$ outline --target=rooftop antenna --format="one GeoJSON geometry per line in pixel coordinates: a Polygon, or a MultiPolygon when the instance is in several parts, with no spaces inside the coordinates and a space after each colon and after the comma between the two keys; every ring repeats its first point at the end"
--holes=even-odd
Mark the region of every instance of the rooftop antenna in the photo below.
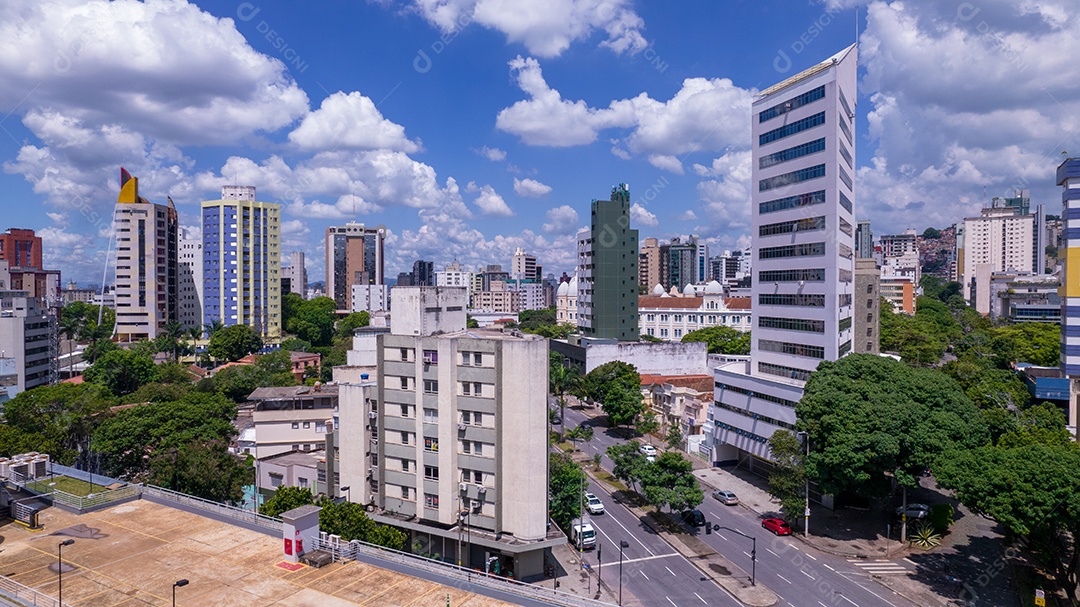
{"type": "Polygon", "coordinates": [[[859,6],[860,5],[856,4],[855,9],[855,43],[857,47],[859,38],[859,6]]]}

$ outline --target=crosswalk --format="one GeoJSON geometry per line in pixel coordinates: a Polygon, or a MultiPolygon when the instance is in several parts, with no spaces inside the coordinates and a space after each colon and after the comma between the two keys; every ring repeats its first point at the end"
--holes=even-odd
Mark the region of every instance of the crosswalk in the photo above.
{"type": "Polygon", "coordinates": [[[911,570],[899,563],[883,559],[870,560],[862,559],[847,559],[850,564],[870,574],[885,575],[896,575],[909,573],[911,570]]]}

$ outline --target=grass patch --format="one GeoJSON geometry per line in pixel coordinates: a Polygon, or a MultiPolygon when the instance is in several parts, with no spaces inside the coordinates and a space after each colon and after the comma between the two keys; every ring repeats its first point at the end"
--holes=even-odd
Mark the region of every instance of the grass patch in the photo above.
{"type": "Polygon", "coordinates": [[[99,493],[107,490],[105,486],[95,483],[92,485],[88,482],[73,478],[64,476],[58,476],[48,479],[40,479],[27,485],[40,493],[47,493],[53,491],[61,491],[72,495],[81,496],[86,496],[92,493],[99,493]]]}
{"type": "Polygon", "coordinates": [[[615,488],[616,490],[626,492],[628,489],[624,483],[605,470],[602,470],[595,473],[595,476],[600,480],[615,488]]]}

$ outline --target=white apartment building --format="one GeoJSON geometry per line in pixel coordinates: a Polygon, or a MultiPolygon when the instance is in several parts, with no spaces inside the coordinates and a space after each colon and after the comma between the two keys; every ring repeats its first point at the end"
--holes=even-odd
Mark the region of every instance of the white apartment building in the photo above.
{"type": "Polygon", "coordinates": [[[724,298],[722,286],[718,282],[713,281],[699,289],[689,284],[680,295],[674,295],[664,292],[662,285],[658,284],[653,288],[652,295],[639,297],[639,325],[641,334],[671,341],[680,341],[687,333],[708,327],[725,326],[744,332],[751,330],[751,299],[743,297],[724,298]]]}
{"type": "Polygon", "coordinates": [[[854,251],[854,105],[856,98],[857,49],[854,44],[834,56],[759,93],[752,106],[752,248],[754,255],[752,346],[749,361],[736,361],[716,368],[710,446],[713,462],[742,460],[746,454],[768,458],[768,440],[777,429],[794,427],[795,405],[801,397],[803,385],[822,360],[836,360],[852,350],[854,251]]]}
{"type": "Polygon", "coordinates": [[[282,278],[287,278],[290,282],[290,291],[298,294],[301,298],[305,297],[307,288],[308,278],[306,267],[305,253],[300,251],[295,251],[290,253],[289,266],[281,268],[282,278]]]}
{"type": "Polygon", "coordinates": [[[247,399],[256,403],[252,416],[255,430],[255,445],[254,456],[259,459],[291,451],[312,451],[324,448],[328,422],[331,428],[338,406],[338,385],[329,384],[314,386],[265,387],[256,389],[247,399]]]}
{"type": "MultiPolygon", "coordinates": [[[[989,296],[977,297],[973,289],[973,282],[978,275],[988,276],[995,272],[1005,272],[1021,274],[1042,274],[1045,261],[1045,217],[1043,205],[1038,205],[1034,214],[1020,214],[1020,208],[1003,205],[1003,199],[994,199],[994,206],[982,209],[979,217],[964,218],[963,244],[959,251],[964,258],[959,262],[963,270],[963,296],[972,303],[981,314],[989,314],[989,296]]],[[[986,283],[984,291],[990,288],[986,283]]]]}
{"type": "Polygon", "coordinates": [[[203,292],[203,265],[202,242],[201,238],[190,238],[186,231],[183,232],[178,242],[178,294],[179,298],[178,313],[178,321],[186,328],[192,327],[201,328],[203,324],[202,302],[203,292]]]}
{"type": "Polygon", "coordinates": [[[537,265],[535,256],[525,253],[523,248],[518,246],[512,258],[511,269],[511,278],[518,280],[536,281],[540,281],[540,267],[537,265]]]}
{"type": "Polygon", "coordinates": [[[390,333],[357,334],[353,347],[375,348],[374,354],[350,356],[350,361],[377,361],[374,378],[342,384],[339,418],[341,484],[351,487],[351,501],[375,505],[373,519],[409,530],[414,537],[443,548],[438,551],[453,562],[458,554],[467,567],[481,567],[493,555],[519,579],[542,573],[544,549],[566,541],[562,533],[547,531],[547,484],[544,468],[536,465],[547,458],[547,341],[539,336],[482,329],[465,330],[466,289],[435,287],[396,287],[392,289],[393,309],[390,333]],[[470,541],[462,544],[466,532],[470,541]]]}
{"type": "Polygon", "coordinates": [[[351,312],[356,312],[367,311],[371,313],[389,311],[389,287],[386,285],[375,285],[353,284],[351,294],[351,312]]]}
{"type": "Polygon", "coordinates": [[[517,309],[512,311],[516,313],[525,310],[537,310],[547,308],[544,287],[543,283],[537,282],[529,282],[512,279],[506,283],[505,289],[518,293],[517,309]]]}
{"type": "Polygon", "coordinates": [[[6,387],[15,386],[15,393],[52,383],[55,376],[54,362],[59,355],[59,345],[56,318],[40,299],[28,296],[28,291],[8,291],[7,262],[0,260],[0,356],[14,362],[5,363],[6,387]],[[13,384],[9,376],[13,374],[17,376],[13,384]]]}

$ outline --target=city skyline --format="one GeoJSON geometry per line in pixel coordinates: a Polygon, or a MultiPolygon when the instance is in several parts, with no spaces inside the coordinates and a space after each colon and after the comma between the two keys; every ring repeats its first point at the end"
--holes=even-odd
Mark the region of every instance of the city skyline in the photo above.
{"type": "Polygon", "coordinates": [[[555,276],[574,268],[574,233],[587,225],[589,202],[618,182],[630,183],[634,226],[645,237],[700,235],[714,254],[746,244],[750,225],[750,102],[763,86],[796,73],[861,34],[856,171],[862,189],[855,219],[871,221],[878,235],[946,226],[975,214],[991,197],[1031,188],[1033,203],[1056,203],[1055,168],[1075,138],[1080,92],[1066,80],[1068,51],[1080,37],[1062,2],[1041,2],[1019,9],[1001,1],[942,8],[927,0],[855,8],[852,2],[718,6],[700,2],[675,11],[622,0],[595,3],[567,0],[567,9],[543,16],[488,0],[449,5],[368,3],[311,7],[274,7],[209,1],[121,5],[57,1],[10,4],[0,10],[0,32],[12,47],[0,69],[2,196],[9,226],[35,229],[44,239],[48,268],[65,259],[65,278],[98,283],[104,262],[116,171],[122,165],[140,176],[149,200],[174,199],[183,229],[198,228],[198,205],[226,185],[250,185],[282,207],[282,254],[304,251],[312,283],[325,277],[323,231],[349,221],[387,225],[387,276],[409,269],[415,259],[432,259],[438,269],[455,259],[468,267],[507,262],[520,246],[555,276]],[[746,38],[735,34],[765,29],[769,35],[746,38]],[[169,42],[182,28],[186,43],[169,42]]]}

